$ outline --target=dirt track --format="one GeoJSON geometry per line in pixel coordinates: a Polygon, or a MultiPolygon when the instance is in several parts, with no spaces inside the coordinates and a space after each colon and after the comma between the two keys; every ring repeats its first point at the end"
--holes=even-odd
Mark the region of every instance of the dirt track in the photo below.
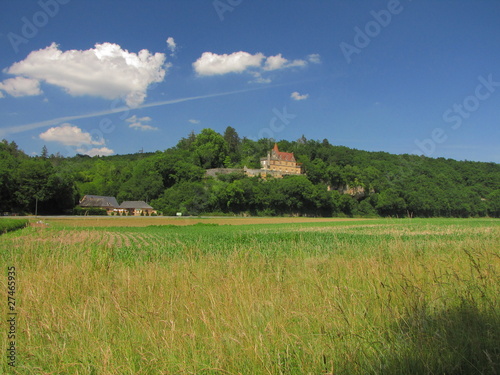
{"type": "Polygon", "coordinates": [[[296,217],[287,217],[265,218],[254,217],[248,218],[233,218],[223,217],[217,218],[211,217],[207,218],[201,217],[110,217],[100,217],[96,216],[90,217],[56,217],[38,217],[50,225],[58,225],[78,227],[137,227],[153,225],[191,225],[199,223],[227,225],[264,224],[295,223],[326,222],[351,221],[364,220],[367,219],[333,218],[318,218],[296,217]]]}

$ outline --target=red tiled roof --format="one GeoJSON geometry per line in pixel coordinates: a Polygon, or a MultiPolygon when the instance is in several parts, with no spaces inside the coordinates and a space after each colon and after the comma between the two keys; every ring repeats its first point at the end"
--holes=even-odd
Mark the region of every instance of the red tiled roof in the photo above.
{"type": "Polygon", "coordinates": [[[293,153],[281,152],[279,151],[277,143],[275,143],[273,150],[276,155],[280,160],[289,161],[295,161],[294,155],[293,153]]]}

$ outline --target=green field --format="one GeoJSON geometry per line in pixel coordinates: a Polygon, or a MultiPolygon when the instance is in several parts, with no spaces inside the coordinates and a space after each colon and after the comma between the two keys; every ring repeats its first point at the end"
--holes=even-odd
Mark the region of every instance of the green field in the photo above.
{"type": "Polygon", "coordinates": [[[228,219],[211,219],[194,225],[106,226],[78,226],[80,219],[46,220],[50,225],[23,229],[0,235],[0,261],[4,268],[0,278],[2,330],[7,334],[7,267],[16,267],[16,367],[7,366],[7,337],[2,332],[0,373],[32,374],[500,374],[500,221],[493,219],[392,219],[274,223],[271,218],[258,224],[229,225],[228,219]]]}
{"type": "Polygon", "coordinates": [[[28,223],[28,220],[24,219],[23,219],[22,219],[0,218],[0,234],[19,229],[26,227],[28,223]]]}

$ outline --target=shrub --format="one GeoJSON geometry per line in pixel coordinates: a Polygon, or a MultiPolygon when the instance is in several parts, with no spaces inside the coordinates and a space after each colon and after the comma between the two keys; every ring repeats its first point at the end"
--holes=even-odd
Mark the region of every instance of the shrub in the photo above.
{"type": "Polygon", "coordinates": [[[84,207],[76,206],[73,211],[74,215],[84,216],[89,215],[107,216],[107,212],[105,209],[92,207],[84,207]]]}

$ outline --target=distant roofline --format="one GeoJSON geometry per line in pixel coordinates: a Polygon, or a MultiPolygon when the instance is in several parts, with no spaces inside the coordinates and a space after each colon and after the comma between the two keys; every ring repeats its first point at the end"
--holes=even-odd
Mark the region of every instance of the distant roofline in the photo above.
{"type": "Polygon", "coordinates": [[[107,196],[92,195],[88,194],[83,196],[79,203],[80,207],[100,207],[115,208],[119,206],[117,201],[115,197],[107,196]]]}
{"type": "Polygon", "coordinates": [[[144,201],[125,201],[120,204],[119,208],[124,208],[143,209],[153,209],[153,207],[148,204],[144,201]]]}

